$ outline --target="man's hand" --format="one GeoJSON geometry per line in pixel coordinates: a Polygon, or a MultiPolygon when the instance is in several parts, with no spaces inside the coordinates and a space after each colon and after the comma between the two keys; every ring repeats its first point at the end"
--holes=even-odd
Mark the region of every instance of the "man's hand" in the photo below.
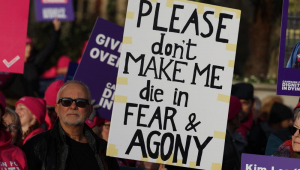
{"type": "Polygon", "coordinates": [[[94,122],[93,121],[93,120],[96,115],[96,110],[101,107],[99,104],[94,105],[96,100],[92,100],[91,103],[92,106],[93,104],[93,111],[91,115],[89,117],[90,121],[94,122]]]}
{"type": "Polygon", "coordinates": [[[56,31],[60,30],[61,26],[61,21],[60,20],[56,18],[56,20],[55,18],[52,22],[54,26],[55,31],[56,31]]]}

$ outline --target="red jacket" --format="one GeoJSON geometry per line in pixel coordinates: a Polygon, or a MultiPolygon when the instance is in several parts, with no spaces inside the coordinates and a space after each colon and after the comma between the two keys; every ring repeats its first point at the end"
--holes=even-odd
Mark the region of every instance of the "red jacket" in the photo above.
{"type": "Polygon", "coordinates": [[[27,162],[26,157],[23,151],[19,148],[18,147],[11,144],[11,136],[9,132],[3,131],[0,130],[0,169],[13,169],[28,170],[27,162]]]}

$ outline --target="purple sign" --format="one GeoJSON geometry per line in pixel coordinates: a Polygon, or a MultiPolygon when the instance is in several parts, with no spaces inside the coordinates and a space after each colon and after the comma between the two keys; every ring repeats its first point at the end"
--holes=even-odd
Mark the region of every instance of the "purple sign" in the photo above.
{"type": "MultiPolygon", "coordinates": [[[[280,53],[279,60],[278,71],[277,90],[277,94],[279,95],[283,95],[300,96],[300,54],[299,56],[298,51],[300,48],[300,42],[292,41],[287,41],[286,39],[290,36],[293,31],[296,31],[287,27],[288,15],[289,0],[283,0],[282,22],[281,27],[280,53]]],[[[292,25],[294,24],[290,24],[288,25],[292,25]]]]}
{"type": "Polygon", "coordinates": [[[94,27],[81,61],[74,77],[75,80],[79,80],[87,84],[91,92],[91,97],[96,100],[96,104],[99,104],[101,107],[97,111],[97,115],[110,121],[112,111],[117,75],[119,63],[119,59],[121,50],[121,46],[123,35],[124,28],[115,24],[100,18],[98,18],[94,27]]]}
{"type": "Polygon", "coordinates": [[[298,170],[300,169],[299,160],[299,159],[292,158],[278,157],[272,156],[256,155],[246,154],[242,154],[242,159],[241,170],[298,170]]]}
{"type": "Polygon", "coordinates": [[[35,0],[35,4],[36,16],[37,21],[51,21],[56,18],[57,18],[62,21],[73,21],[74,19],[73,0],[35,0]]]}

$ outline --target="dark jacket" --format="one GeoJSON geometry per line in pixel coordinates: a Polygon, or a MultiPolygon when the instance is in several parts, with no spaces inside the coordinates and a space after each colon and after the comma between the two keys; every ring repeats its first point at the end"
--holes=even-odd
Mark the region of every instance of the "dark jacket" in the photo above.
{"type": "MultiPolygon", "coordinates": [[[[27,158],[29,170],[64,170],[68,166],[67,161],[69,153],[69,147],[66,141],[66,135],[59,122],[59,120],[57,120],[54,126],[51,130],[39,134],[33,137],[26,142],[23,148],[27,158]]],[[[95,154],[95,157],[99,166],[101,170],[119,170],[118,164],[115,158],[109,157],[106,156],[106,148],[107,144],[104,140],[100,138],[85,124],[84,127],[84,134],[91,148],[95,154]]]]}

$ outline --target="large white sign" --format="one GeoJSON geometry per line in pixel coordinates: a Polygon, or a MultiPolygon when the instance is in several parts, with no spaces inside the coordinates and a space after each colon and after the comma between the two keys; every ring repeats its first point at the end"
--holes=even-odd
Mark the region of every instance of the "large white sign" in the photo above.
{"type": "Polygon", "coordinates": [[[239,10],[182,0],[129,0],[126,18],[126,22],[116,88],[110,132],[108,144],[107,155],[124,158],[201,169],[221,169],[230,96],[240,17],[241,13],[239,10]]]}

